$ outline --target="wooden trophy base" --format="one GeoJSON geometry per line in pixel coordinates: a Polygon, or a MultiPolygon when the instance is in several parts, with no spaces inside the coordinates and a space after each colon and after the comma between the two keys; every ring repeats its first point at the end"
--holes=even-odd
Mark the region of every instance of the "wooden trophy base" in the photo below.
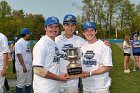
{"type": "Polygon", "coordinates": [[[82,74],[71,75],[67,74],[66,78],[76,78],[83,77],[84,76],[83,72],[82,74]]]}

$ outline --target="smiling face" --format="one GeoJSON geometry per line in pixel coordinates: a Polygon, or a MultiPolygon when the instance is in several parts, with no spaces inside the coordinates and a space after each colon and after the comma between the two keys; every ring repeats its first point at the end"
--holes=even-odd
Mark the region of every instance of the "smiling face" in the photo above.
{"type": "Polygon", "coordinates": [[[59,25],[57,24],[51,24],[53,25],[45,26],[44,28],[46,32],[46,35],[50,37],[50,38],[54,40],[57,35],[58,35],[59,29],[59,25]]]}
{"type": "Polygon", "coordinates": [[[83,33],[86,39],[89,43],[91,43],[95,41],[96,41],[96,35],[95,37],[96,31],[96,30],[92,28],[88,28],[84,30],[83,33]]]}
{"type": "Polygon", "coordinates": [[[65,36],[67,37],[68,36],[72,36],[74,31],[75,31],[76,27],[76,25],[71,23],[67,23],[69,24],[64,24],[63,27],[65,31],[65,36]]]}

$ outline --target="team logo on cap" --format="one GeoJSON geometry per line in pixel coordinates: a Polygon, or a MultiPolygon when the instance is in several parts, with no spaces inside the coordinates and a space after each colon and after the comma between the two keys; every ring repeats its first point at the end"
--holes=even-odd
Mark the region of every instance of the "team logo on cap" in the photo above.
{"type": "Polygon", "coordinates": [[[85,24],[90,27],[91,27],[91,24],[88,22],[85,24]]]}
{"type": "Polygon", "coordinates": [[[58,20],[54,17],[52,17],[52,21],[53,19],[56,23],[57,21],[58,20]]]}
{"type": "Polygon", "coordinates": [[[70,20],[72,19],[72,16],[68,16],[65,20],[69,21],[70,20]]]}

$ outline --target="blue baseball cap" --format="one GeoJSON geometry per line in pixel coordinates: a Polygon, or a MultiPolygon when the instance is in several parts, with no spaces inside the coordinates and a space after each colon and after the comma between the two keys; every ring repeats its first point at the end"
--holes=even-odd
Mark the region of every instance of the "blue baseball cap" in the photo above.
{"type": "Polygon", "coordinates": [[[54,24],[60,24],[59,21],[59,19],[55,17],[48,17],[45,21],[45,26],[51,25],[54,24]]]}
{"type": "Polygon", "coordinates": [[[86,21],[88,22],[84,22],[83,25],[83,29],[92,28],[96,30],[96,26],[94,22],[92,21],[86,21]]]}
{"type": "Polygon", "coordinates": [[[16,42],[20,39],[18,37],[14,37],[14,42],[16,42]]]}
{"type": "Polygon", "coordinates": [[[22,30],[21,28],[20,34],[32,34],[32,32],[27,28],[23,28],[22,30]]]}
{"type": "Polygon", "coordinates": [[[132,36],[137,37],[138,37],[138,34],[135,34],[132,36]]]}
{"type": "Polygon", "coordinates": [[[65,16],[63,22],[63,24],[68,24],[69,23],[76,24],[77,22],[77,20],[75,16],[70,14],[66,15],[65,16]]]}

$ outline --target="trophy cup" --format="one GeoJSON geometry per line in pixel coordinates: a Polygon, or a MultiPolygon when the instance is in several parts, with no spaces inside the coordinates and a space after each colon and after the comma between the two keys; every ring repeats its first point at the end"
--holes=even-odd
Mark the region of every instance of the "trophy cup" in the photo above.
{"type": "Polygon", "coordinates": [[[76,62],[80,59],[78,48],[73,47],[71,48],[67,48],[66,53],[67,51],[67,60],[71,61],[70,62],[67,67],[67,78],[75,78],[82,77],[82,66],[76,62]]]}

